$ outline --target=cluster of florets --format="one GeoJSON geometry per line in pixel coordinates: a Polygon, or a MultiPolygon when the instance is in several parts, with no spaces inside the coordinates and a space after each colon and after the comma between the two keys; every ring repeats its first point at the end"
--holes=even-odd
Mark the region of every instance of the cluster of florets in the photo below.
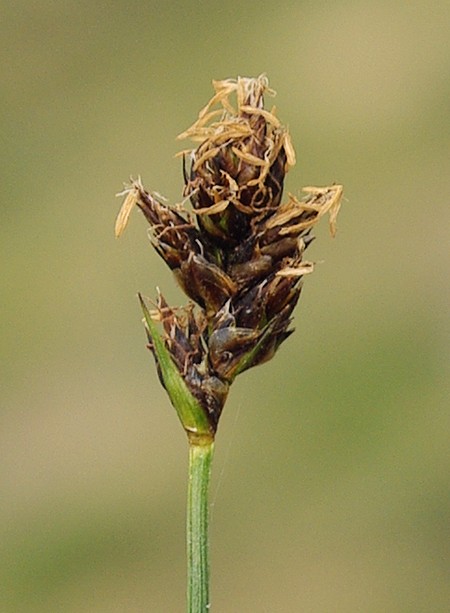
{"type": "MultiPolygon", "coordinates": [[[[170,308],[160,294],[151,316],[162,323],[165,345],[190,391],[204,409],[212,427],[215,431],[229,387],[236,375],[271,358],[281,343],[292,333],[291,315],[300,295],[303,276],[313,271],[313,264],[303,260],[304,251],[312,240],[311,227],[328,211],[333,234],[343,189],[339,185],[323,188],[304,188],[305,196],[299,200],[290,194],[286,203],[281,203],[285,173],[295,162],[295,156],[288,132],[275,115],[275,110],[264,110],[263,93],[271,93],[266,76],[214,82],[215,94],[193,125],[179,137],[188,137],[200,144],[196,148],[182,153],[185,182],[183,200],[191,203],[191,212],[182,204],[171,208],[161,198],[146,191],[140,181],[134,181],[128,190],[115,230],[120,234],[134,205],[139,206],[152,228],[152,244],[174,273],[183,290],[193,302],[184,308],[170,308]]],[[[154,348],[150,336],[149,347],[154,348]]]]}

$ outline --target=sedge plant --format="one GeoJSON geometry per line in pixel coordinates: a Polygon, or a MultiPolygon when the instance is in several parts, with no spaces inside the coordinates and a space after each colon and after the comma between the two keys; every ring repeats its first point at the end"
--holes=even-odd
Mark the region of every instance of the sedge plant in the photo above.
{"type": "Polygon", "coordinates": [[[304,252],[313,239],[312,228],[324,214],[329,214],[331,235],[335,234],[336,220],[342,197],[342,185],[303,188],[304,195],[300,199],[291,194],[282,202],[285,173],[295,164],[295,155],[289,134],[272,109],[264,108],[264,94],[274,95],[265,76],[213,81],[215,93],[192,126],[177,138],[193,140],[195,147],[182,152],[184,185],[181,203],[172,207],[160,196],[145,189],[140,180],[135,180],[121,193],[125,198],[116,222],[116,237],[122,233],[133,208],[138,207],[150,225],[152,245],[172,271],[190,301],[185,307],[170,307],[160,292],[153,304],[139,295],[149,347],[154,356],[159,377],[187,435],[189,450],[187,517],[187,613],[203,613],[210,610],[208,546],[208,494],[215,437],[220,417],[231,385],[237,375],[272,358],[278,348],[292,333],[292,314],[300,296],[304,277],[313,271],[314,263],[304,260],[304,252]]]}

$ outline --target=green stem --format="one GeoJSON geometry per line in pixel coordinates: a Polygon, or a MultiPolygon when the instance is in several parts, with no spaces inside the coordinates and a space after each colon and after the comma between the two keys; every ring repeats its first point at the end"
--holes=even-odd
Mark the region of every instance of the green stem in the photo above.
{"type": "Polygon", "coordinates": [[[189,449],[189,472],[187,514],[187,558],[188,566],[187,609],[188,613],[209,613],[209,567],[208,544],[208,495],[214,444],[211,440],[205,444],[199,445],[190,442],[189,449]]]}

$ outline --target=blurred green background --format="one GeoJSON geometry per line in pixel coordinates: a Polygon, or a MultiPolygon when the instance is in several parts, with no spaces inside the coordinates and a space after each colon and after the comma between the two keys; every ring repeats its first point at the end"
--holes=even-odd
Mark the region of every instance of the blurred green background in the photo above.
{"type": "Polygon", "coordinates": [[[281,119],[289,126],[299,161],[287,179],[287,189],[297,194],[300,186],[344,183],[346,196],[335,241],[330,239],[325,222],[307,255],[321,264],[307,281],[296,314],[296,332],[269,364],[246,373],[234,384],[219,429],[212,487],[212,610],[222,613],[446,612],[450,610],[449,517],[450,463],[448,274],[449,175],[450,9],[448,2],[258,2],[178,1],[56,2],[1,2],[1,256],[2,274],[1,383],[0,611],[5,612],[117,613],[183,611],[185,586],[184,520],[187,450],[184,433],[158,382],[143,330],[135,292],[154,295],[157,285],[175,305],[185,300],[149,244],[144,219],[135,213],[122,240],[115,241],[112,227],[121,202],[113,196],[130,176],[141,175],[146,186],[178,201],[183,184],[175,136],[189,125],[212,94],[211,80],[268,73],[281,119]]]}

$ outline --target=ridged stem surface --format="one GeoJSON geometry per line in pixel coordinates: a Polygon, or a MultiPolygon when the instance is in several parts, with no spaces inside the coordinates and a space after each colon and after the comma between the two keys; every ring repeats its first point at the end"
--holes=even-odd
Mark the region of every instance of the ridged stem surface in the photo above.
{"type": "Polygon", "coordinates": [[[213,441],[200,445],[189,443],[189,472],[187,510],[187,552],[188,574],[187,597],[187,613],[206,613],[210,610],[209,593],[209,562],[208,529],[209,507],[208,498],[212,459],[214,447],[213,441]]]}

